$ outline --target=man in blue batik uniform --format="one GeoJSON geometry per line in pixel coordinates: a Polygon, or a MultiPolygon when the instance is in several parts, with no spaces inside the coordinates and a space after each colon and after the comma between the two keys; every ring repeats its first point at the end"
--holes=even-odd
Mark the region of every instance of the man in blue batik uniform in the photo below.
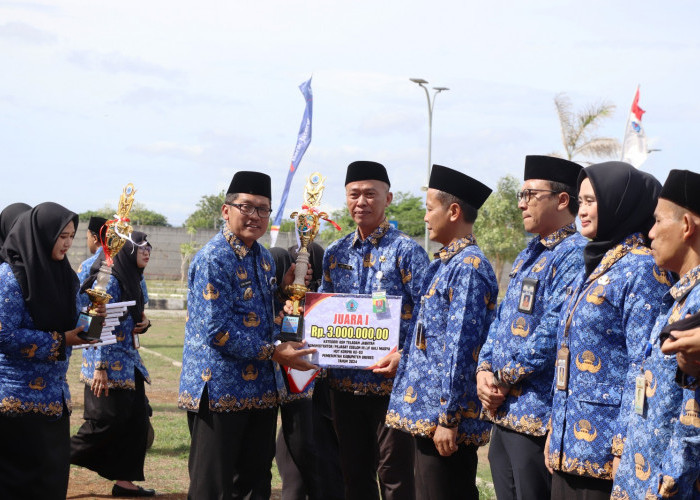
{"type": "Polygon", "coordinates": [[[103,254],[102,246],[102,239],[100,235],[100,228],[108,221],[105,218],[97,216],[91,216],[88,223],[87,236],[87,246],[91,256],[81,263],[77,271],[78,278],[81,284],[90,274],[90,269],[93,263],[103,254]]]}
{"type": "Polygon", "coordinates": [[[661,193],[655,213],[655,224],[649,234],[654,258],[659,267],[679,274],[681,278],[663,298],[662,311],[650,336],[643,362],[638,366],[637,375],[639,385],[634,397],[635,407],[627,409],[629,422],[620,465],[615,475],[612,495],[613,499],[671,498],[700,499],[700,396],[697,389],[684,389],[676,383],[676,358],[662,353],[660,334],[671,326],[690,315],[700,312],[700,246],[700,200],[697,195],[700,184],[700,175],[689,171],[671,170],[661,193]]]}
{"type": "Polygon", "coordinates": [[[488,457],[498,498],[537,499],[550,498],[551,477],[541,460],[551,408],[551,388],[556,352],[556,334],[559,314],[567,288],[583,268],[582,248],[587,242],[575,229],[575,217],[577,212],[576,185],[581,167],[576,163],[548,156],[526,156],[524,182],[518,197],[518,207],[522,212],[525,231],[536,234],[515,260],[508,289],[479,356],[477,372],[477,390],[489,417],[495,424],[488,457]]]}
{"type": "Polygon", "coordinates": [[[301,358],[315,350],[297,349],[304,344],[292,342],[273,345],[273,299],[276,288],[274,263],[269,251],[256,242],[266,231],[270,213],[271,185],[270,176],[257,172],[236,172],[221,210],[225,225],[194,257],[188,273],[188,309],[178,407],[187,410],[191,439],[189,462],[190,498],[269,498],[271,486],[271,464],[273,459],[278,399],[272,361],[300,369],[317,368],[301,358]]]}
{"type": "MultiPolygon", "coordinates": [[[[385,167],[377,162],[357,161],[348,166],[345,184],[348,209],[358,227],[356,231],[336,241],[327,248],[323,262],[324,279],[318,292],[337,293],[371,294],[380,290],[389,295],[402,296],[402,307],[399,349],[403,347],[414,306],[420,299],[421,279],[428,265],[427,254],[415,241],[389,225],[385,217],[385,210],[391,201],[390,183],[385,167]]],[[[414,495],[413,464],[413,444],[410,435],[385,427],[385,419],[394,377],[401,355],[395,351],[379,362],[380,367],[374,370],[329,369],[333,418],[339,441],[339,447],[347,500],[370,500],[378,498],[377,475],[380,481],[383,499],[412,499],[414,495]]]]}
{"type": "Polygon", "coordinates": [[[427,193],[425,218],[431,239],[444,245],[431,263],[423,280],[421,304],[414,311],[415,322],[412,336],[407,338],[391,396],[386,422],[390,426],[415,436],[416,456],[416,498],[421,499],[479,499],[476,483],[477,449],[488,442],[491,424],[479,419],[481,408],[474,384],[477,354],[484,341],[495,312],[498,290],[497,280],[490,264],[476,243],[473,233],[473,224],[480,208],[492,191],[487,186],[457,171],[433,164],[427,193]]]}

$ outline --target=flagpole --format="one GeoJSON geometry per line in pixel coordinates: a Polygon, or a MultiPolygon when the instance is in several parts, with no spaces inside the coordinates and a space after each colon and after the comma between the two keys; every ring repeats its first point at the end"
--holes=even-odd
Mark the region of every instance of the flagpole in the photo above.
{"type": "MultiPolygon", "coordinates": [[[[625,146],[627,142],[627,136],[628,136],[627,132],[629,128],[632,114],[631,110],[632,106],[630,106],[630,110],[628,113],[628,117],[625,129],[621,151],[621,156],[620,160],[623,161],[625,154],[625,146]]],[[[639,83],[637,89],[635,93],[635,98],[633,98],[633,102],[639,92],[640,87],[639,83]]]]}

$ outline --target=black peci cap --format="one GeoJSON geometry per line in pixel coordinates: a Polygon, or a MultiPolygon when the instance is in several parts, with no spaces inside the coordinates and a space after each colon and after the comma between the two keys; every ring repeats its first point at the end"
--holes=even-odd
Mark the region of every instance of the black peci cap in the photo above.
{"type": "Polygon", "coordinates": [[[88,228],[91,232],[95,234],[99,234],[101,228],[107,221],[107,219],[102,217],[96,216],[91,216],[88,224],[88,228]]]}
{"type": "Polygon", "coordinates": [[[384,182],[390,186],[389,178],[385,167],[379,163],[371,161],[355,161],[348,165],[346,174],[345,185],[353,182],[365,180],[376,180],[384,182]]]}
{"type": "Polygon", "coordinates": [[[663,198],[691,211],[700,216],[700,196],[697,195],[700,191],[700,174],[687,170],[672,169],[670,172],[662,188],[659,198],[663,198]]]}
{"type": "Polygon", "coordinates": [[[580,173],[583,169],[579,164],[558,157],[534,155],[527,155],[525,161],[524,180],[535,179],[540,179],[554,182],[558,182],[574,188],[577,186],[577,180],[580,173]]]}
{"type": "Polygon", "coordinates": [[[227,194],[236,193],[241,193],[257,195],[261,195],[271,199],[271,179],[269,175],[263,173],[251,171],[240,171],[235,173],[228,189],[227,194]]]}
{"type": "Polygon", "coordinates": [[[465,174],[453,169],[439,165],[433,165],[432,168],[428,187],[434,189],[445,192],[454,196],[478,210],[490,195],[492,191],[489,187],[465,174]]]}

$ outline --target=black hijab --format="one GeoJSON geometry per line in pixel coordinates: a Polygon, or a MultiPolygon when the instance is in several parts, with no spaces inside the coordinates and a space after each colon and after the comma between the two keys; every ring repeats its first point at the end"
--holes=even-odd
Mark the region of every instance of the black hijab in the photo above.
{"type": "MultiPolygon", "coordinates": [[[[12,227],[21,214],[32,209],[31,205],[23,203],[15,203],[8,206],[0,212],[0,248],[2,247],[4,242],[12,227]]],[[[0,263],[4,262],[1,256],[0,258],[0,263]]]]}
{"type": "MultiPolygon", "coordinates": [[[[112,274],[118,281],[121,289],[121,302],[134,300],[136,305],[129,308],[129,313],[136,324],[141,322],[144,309],[144,298],[141,283],[144,269],[137,266],[137,248],[143,244],[149,248],[152,246],[147,241],[147,234],[134,230],[131,234],[131,241],[127,240],[122,248],[113,259],[112,274]]],[[[90,275],[83,283],[81,291],[91,287],[96,278],[102,263],[105,259],[103,253],[91,266],[90,275]]]]}
{"type": "Polygon", "coordinates": [[[62,231],[72,221],[76,231],[79,223],[78,215],[56,203],[46,202],[38,205],[20,216],[5,239],[0,255],[10,266],[21,288],[26,305],[37,330],[64,332],[75,328],[76,320],[76,294],[78,290],[78,279],[71,267],[67,256],[57,262],[51,256],[55,244],[62,231]]]}
{"type": "Polygon", "coordinates": [[[642,233],[645,239],[654,223],[653,215],[662,185],[650,174],[643,172],[624,162],[612,161],[588,166],[580,174],[578,180],[578,189],[585,178],[590,180],[597,202],[598,224],[596,236],[585,246],[584,255],[586,275],[590,275],[601,261],[606,252],[624,240],[627,236],[638,232],[642,233]]]}

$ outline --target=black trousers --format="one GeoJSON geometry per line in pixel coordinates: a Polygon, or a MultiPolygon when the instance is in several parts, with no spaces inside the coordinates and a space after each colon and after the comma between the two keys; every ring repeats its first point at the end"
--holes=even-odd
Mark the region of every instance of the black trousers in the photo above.
{"type": "Polygon", "coordinates": [[[613,485],[613,481],[609,480],[587,477],[555,471],[552,480],[552,500],[609,500],[613,485]]]}
{"type": "Polygon", "coordinates": [[[495,489],[498,499],[537,500],[550,498],[552,477],[545,465],[543,452],[546,436],[537,437],[523,434],[494,424],[491,438],[488,457],[495,489]]]}
{"type": "Polygon", "coordinates": [[[331,397],[334,422],[339,441],[340,456],[345,486],[345,495],[347,500],[378,500],[380,496],[377,483],[378,476],[382,499],[387,500],[413,500],[415,496],[414,475],[414,445],[412,436],[404,432],[386,427],[385,420],[390,396],[354,395],[353,393],[331,390],[331,397]]]}
{"type": "Polygon", "coordinates": [[[0,416],[0,498],[11,500],[65,500],[67,493],[70,464],[70,427],[68,410],[64,407],[62,416],[56,420],[37,415],[25,415],[16,417],[0,416]]]}
{"type": "Polygon", "coordinates": [[[149,410],[145,396],[144,379],[138,369],[135,373],[135,390],[123,389],[109,389],[109,396],[96,397],[87,384],[84,389],[84,422],[76,435],[71,438],[71,463],[94,471],[104,478],[111,480],[144,481],[144,466],[149,428],[149,410]]]}
{"type": "Polygon", "coordinates": [[[331,415],[330,390],[326,379],[317,379],[315,383],[312,399],[304,399],[284,404],[280,407],[282,428],[277,440],[276,460],[283,484],[281,500],[344,500],[343,480],[339,457],[338,442],[331,415]]]}
{"type": "Polygon", "coordinates": [[[196,500],[235,499],[266,500],[270,498],[271,490],[271,468],[275,450],[275,439],[277,408],[244,410],[228,413],[211,412],[208,407],[209,401],[206,388],[201,398],[199,412],[188,412],[188,425],[190,430],[191,442],[188,466],[190,481],[188,499],[196,500]]]}
{"type": "Polygon", "coordinates": [[[421,500],[479,500],[479,494],[476,484],[476,477],[478,458],[476,445],[459,444],[457,451],[448,457],[441,457],[432,439],[416,437],[415,442],[416,499],[421,500]]]}

